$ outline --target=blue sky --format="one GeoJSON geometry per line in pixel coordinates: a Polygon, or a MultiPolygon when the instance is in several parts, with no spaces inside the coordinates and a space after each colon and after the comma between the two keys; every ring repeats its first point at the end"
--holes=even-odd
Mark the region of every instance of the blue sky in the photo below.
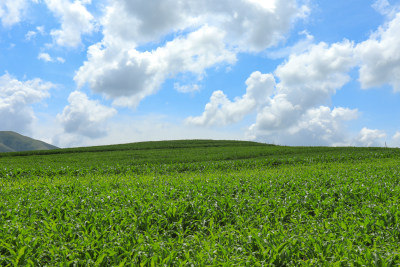
{"type": "Polygon", "coordinates": [[[152,140],[185,139],[223,139],[250,140],[285,145],[365,146],[400,146],[400,0],[315,1],[311,0],[186,0],[155,0],[151,1],[135,0],[0,0],[0,131],[11,130],[64,147],[110,144],[152,140]]]}

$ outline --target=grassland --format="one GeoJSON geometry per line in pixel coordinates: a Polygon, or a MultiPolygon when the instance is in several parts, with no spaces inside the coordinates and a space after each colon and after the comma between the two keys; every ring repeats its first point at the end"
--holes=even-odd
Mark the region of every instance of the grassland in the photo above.
{"type": "Polygon", "coordinates": [[[281,147],[248,142],[193,140],[188,141],[151,142],[112,146],[0,154],[0,266],[9,266],[230,266],[398,266],[400,262],[400,149],[375,148],[281,147]]]}

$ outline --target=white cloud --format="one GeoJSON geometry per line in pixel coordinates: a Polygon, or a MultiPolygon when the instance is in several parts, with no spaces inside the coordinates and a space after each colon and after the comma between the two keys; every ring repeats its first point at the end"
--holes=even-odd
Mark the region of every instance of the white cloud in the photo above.
{"type": "Polygon", "coordinates": [[[2,0],[0,3],[0,18],[3,26],[8,27],[12,26],[20,22],[28,6],[28,1],[26,0],[2,0]]]}
{"type": "Polygon", "coordinates": [[[356,140],[355,139],[355,144],[358,146],[369,146],[367,147],[374,146],[383,146],[385,142],[383,138],[386,138],[386,133],[383,131],[375,129],[369,129],[365,127],[360,131],[360,132],[356,140]]]}
{"type": "Polygon", "coordinates": [[[252,4],[258,6],[260,8],[268,10],[272,12],[275,10],[276,6],[276,1],[274,0],[246,0],[252,4]]]}
{"type": "Polygon", "coordinates": [[[90,4],[90,1],[83,1],[75,0],[73,3],[68,0],[45,0],[45,2],[48,7],[61,22],[61,29],[51,31],[51,34],[55,40],[56,43],[61,46],[76,47],[81,44],[81,35],[85,34],[89,34],[93,32],[95,28],[94,22],[94,18],[90,12],[86,9],[85,4],[90,4]]]}
{"type": "Polygon", "coordinates": [[[221,0],[217,2],[210,0],[201,1],[193,0],[184,1],[164,0],[143,1],[137,0],[116,0],[107,8],[106,15],[103,20],[105,39],[129,41],[139,45],[149,42],[158,41],[165,35],[183,30],[189,30],[207,25],[218,28],[227,33],[227,38],[231,44],[237,45],[246,50],[262,50],[280,41],[291,26],[291,22],[296,18],[303,16],[307,7],[298,5],[296,0],[266,1],[262,0],[254,1],[241,1],[221,0]],[[266,9],[260,7],[269,5],[266,9]]]}
{"type": "Polygon", "coordinates": [[[284,131],[297,123],[308,110],[327,103],[332,95],[345,84],[349,81],[350,77],[346,74],[355,64],[353,53],[353,44],[347,41],[330,45],[323,43],[310,47],[308,52],[298,55],[292,55],[289,60],[276,68],[275,74],[280,81],[276,86],[277,92],[271,100],[269,104],[257,115],[256,123],[251,127],[260,131],[280,129],[284,131]]]}
{"type": "Polygon", "coordinates": [[[303,35],[306,37],[302,39],[300,39],[295,45],[282,48],[281,48],[277,50],[267,51],[267,56],[272,59],[276,59],[289,57],[291,55],[295,54],[297,55],[305,52],[312,46],[314,42],[314,38],[311,34],[306,31],[301,31],[303,32],[299,32],[299,35],[303,35]]]}
{"type": "MultiPolygon", "coordinates": [[[[330,45],[323,43],[311,45],[312,37],[307,34],[307,40],[285,50],[278,50],[269,54],[278,57],[290,54],[289,59],[275,69],[274,75],[277,81],[275,93],[258,106],[256,121],[248,130],[248,137],[282,144],[347,145],[354,144],[362,146],[370,146],[381,145],[386,134],[382,131],[363,128],[357,137],[351,138],[345,129],[348,120],[355,120],[358,116],[358,111],[354,109],[348,109],[340,107],[331,109],[325,105],[330,105],[331,97],[350,80],[349,72],[353,67],[360,66],[360,81],[363,88],[390,84],[396,91],[400,91],[400,49],[400,34],[400,13],[389,12],[397,9],[392,7],[385,1],[376,1],[376,8],[392,19],[375,33],[366,41],[355,45],[348,40],[330,45]]],[[[197,117],[189,117],[186,121],[198,125],[224,125],[234,123],[243,119],[242,114],[247,114],[256,109],[250,105],[242,104],[243,98],[238,98],[234,102],[230,101],[222,91],[217,91],[213,94],[202,115],[197,117]]],[[[400,139],[400,134],[394,136],[393,140],[400,139]]]]}
{"type": "Polygon", "coordinates": [[[398,131],[392,136],[391,141],[391,143],[387,145],[390,145],[392,147],[399,147],[400,145],[400,131],[398,131]]]}
{"type": "Polygon", "coordinates": [[[190,124],[206,126],[217,125],[225,125],[237,122],[243,119],[244,117],[258,108],[269,103],[269,96],[272,94],[275,87],[275,80],[272,74],[261,74],[259,71],[252,73],[246,82],[247,87],[246,94],[232,102],[227,97],[222,91],[215,91],[212,95],[209,103],[205,105],[205,110],[201,116],[195,117],[190,117],[186,119],[186,122],[190,124]]]}
{"type": "Polygon", "coordinates": [[[185,93],[195,92],[200,90],[200,89],[199,85],[195,84],[185,85],[181,85],[181,84],[177,82],[175,83],[174,84],[174,89],[178,91],[178,92],[185,93]]]}
{"type": "Polygon", "coordinates": [[[374,9],[384,15],[387,14],[388,10],[389,8],[390,10],[390,5],[388,1],[386,0],[376,0],[374,4],[372,6],[374,9]]]}
{"type": "Polygon", "coordinates": [[[356,50],[356,54],[360,61],[360,75],[359,79],[363,88],[377,87],[386,84],[390,84],[396,92],[400,92],[400,50],[398,49],[400,46],[400,13],[397,13],[391,21],[382,27],[367,40],[357,45],[356,50]]]}
{"type": "Polygon", "coordinates": [[[393,137],[394,140],[399,140],[400,142],[400,131],[397,131],[393,137]]]}
{"type": "Polygon", "coordinates": [[[49,95],[48,90],[54,87],[53,84],[37,79],[25,81],[20,81],[14,78],[7,73],[0,77],[0,130],[10,130],[17,131],[22,133],[31,131],[30,130],[31,125],[36,118],[31,104],[37,103],[50,96],[49,95]]]}
{"type": "Polygon", "coordinates": [[[69,105],[65,107],[62,113],[57,115],[57,118],[64,128],[64,132],[86,136],[92,138],[97,138],[106,135],[106,121],[117,113],[115,109],[104,106],[97,101],[88,99],[87,95],[78,91],[73,91],[68,98],[69,105]]]}
{"type": "Polygon", "coordinates": [[[191,33],[185,38],[179,37],[150,52],[140,52],[133,48],[125,47],[125,43],[107,45],[99,43],[90,47],[88,51],[88,59],[78,71],[74,79],[81,86],[88,82],[94,92],[101,93],[114,100],[113,104],[123,106],[128,106],[135,107],[143,98],[154,93],[158,90],[165,79],[175,77],[178,73],[188,72],[193,73],[201,78],[205,69],[226,62],[231,64],[235,62],[236,58],[234,54],[227,50],[223,42],[224,33],[215,28],[206,26],[196,31],[191,33]]]}
{"type": "Polygon", "coordinates": [[[41,53],[38,55],[38,59],[42,60],[46,62],[52,62],[53,60],[51,56],[47,53],[41,53]]]}
{"type": "Polygon", "coordinates": [[[25,38],[28,42],[29,41],[36,37],[38,33],[42,35],[46,34],[45,33],[44,30],[44,26],[37,26],[36,29],[38,31],[28,31],[25,36],[25,38]]]}
{"type": "Polygon", "coordinates": [[[49,53],[39,53],[38,58],[38,59],[42,60],[46,62],[54,62],[65,63],[65,59],[61,57],[58,57],[55,59],[48,54],[49,53]]]}
{"type": "Polygon", "coordinates": [[[25,39],[29,41],[30,40],[34,38],[35,36],[36,38],[37,32],[33,31],[28,31],[25,36],[25,39]]]}
{"type": "MultiPolygon", "coordinates": [[[[260,51],[272,46],[283,40],[293,21],[303,16],[308,10],[306,6],[300,6],[296,0],[268,1],[268,8],[263,0],[259,3],[245,0],[239,1],[222,0],[217,3],[211,0],[199,1],[192,0],[186,1],[164,0],[142,1],[115,0],[111,2],[105,9],[105,14],[101,21],[104,37],[102,41],[89,47],[87,55],[88,59],[77,72],[75,79],[79,87],[88,83],[93,92],[101,93],[107,97],[113,99],[115,105],[135,107],[143,98],[156,92],[166,79],[175,77],[181,73],[194,73],[200,80],[207,69],[222,63],[234,64],[236,60],[236,54],[241,51],[260,51]],[[147,44],[156,45],[154,50],[143,51],[140,47],[147,44]],[[163,38],[170,40],[163,44],[157,45],[163,43],[163,38]]],[[[176,88],[186,91],[193,88],[180,86],[176,88]]]]}
{"type": "Polygon", "coordinates": [[[346,126],[345,122],[356,119],[358,116],[358,111],[353,109],[341,108],[331,108],[324,106],[314,108],[310,108],[297,119],[288,126],[284,128],[261,129],[257,128],[257,124],[252,125],[247,133],[249,138],[271,143],[283,145],[299,145],[338,146],[349,145],[350,143],[349,137],[346,130],[346,126]]]}
{"type": "Polygon", "coordinates": [[[291,55],[288,60],[279,66],[274,73],[279,82],[275,84],[275,80],[273,74],[262,74],[256,71],[246,80],[247,87],[246,94],[233,102],[227,99],[226,95],[221,91],[214,92],[202,115],[198,117],[187,117],[187,122],[198,125],[225,125],[241,121],[245,115],[257,110],[256,122],[249,129],[248,136],[254,139],[269,139],[274,136],[274,142],[285,144],[295,144],[294,140],[306,144],[336,144],[343,137],[341,133],[347,120],[355,119],[357,115],[357,110],[338,108],[331,109],[323,105],[330,101],[332,95],[345,84],[349,81],[348,71],[357,64],[354,55],[354,45],[347,40],[341,43],[336,43],[329,46],[324,43],[313,45],[304,53],[291,55]]]}
{"type": "Polygon", "coordinates": [[[330,95],[334,94],[336,90],[340,88],[349,81],[350,77],[347,73],[350,69],[356,65],[356,62],[353,55],[353,44],[346,40],[340,43],[336,43],[329,45],[323,42],[309,47],[308,51],[298,55],[295,54],[290,56],[288,61],[277,67],[275,74],[280,80],[278,87],[279,93],[286,95],[291,102],[304,106],[310,106],[318,104],[322,101],[326,101],[330,95]]]}
{"type": "Polygon", "coordinates": [[[304,135],[301,142],[312,142],[319,145],[332,145],[336,146],[348,144],[347,138],[348,140],[347,132],[345,128],[345,122],[353,120],[358,118],[358,110],[339,107],[331,109],[324,106],[310,109],[307,111],[294,129],[297,133],[291,135],[296,136],[297,134],[304,135]]]}
{"type": "Polygon", "coordinates": [[[42,35],[46,34],[45,33],[45,29],[44,26],[37,26],[36,28],[37,32],[41,34],[42,35]]]}
{"type": "Polygon", "coordinates": [[[392,5],[387,1],[389,0],[376,0],[372,7],[381,14],[390,18],[394,18],[393,17],[399,10],[400,5],[392,5]]]}

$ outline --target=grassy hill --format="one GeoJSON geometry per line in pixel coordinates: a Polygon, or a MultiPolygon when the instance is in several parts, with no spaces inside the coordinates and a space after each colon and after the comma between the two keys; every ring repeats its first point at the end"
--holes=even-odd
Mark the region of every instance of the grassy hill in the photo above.
{"type": "Polygon", "coordinates": [[[0,152],[13,152],[14,150],[7,146],[1,143],[0,144],[0,152]]]}
{"type": "Polygon", "coordinates": [[[81,266],[256,266],[400,266],[400,149],[384,148],[326,147],[287,147],[240,141],[183,140],[175,141],[145,142],[119,145],[53,150],[4,153],[0,155],[0,266],[15,266],[74,265],[81,266]]]}
{"type": "Polygon", "coordinates": [[[19,134],[11,131],[0,131],[0,152],[12,152],[21,151],[42,150],[57,149],[57,147],[38,140],[33,139],[19,134]]]}

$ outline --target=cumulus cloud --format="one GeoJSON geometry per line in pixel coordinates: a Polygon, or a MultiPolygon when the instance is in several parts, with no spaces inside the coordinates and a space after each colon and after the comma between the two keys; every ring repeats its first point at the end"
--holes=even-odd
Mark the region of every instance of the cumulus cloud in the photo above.
{"type": "Polygon", "coordinates": [[[94,18],[90,12],[86,9],[85,4],[90,4],[90,1],[83,1],[75,0],[73,3],[68,0],[44,0],[47,6],[61,22],[61,29],[51,31],[51,34],[55,40],[56,43],[61,46],[76,47],[81,44],[81,34],[89,34],[93,32],[95,28],[94,23],[94,18]]]}
{"type": "Polygon", "coordinates": [[[56,61],[60,63],[64,63],[65,61],[65,59],[61,57],[53,58],[47,53],[39,53],[38,58],[38,59],[42,60],[46,62],[56,62],[56,61]]]}
{"type": "Polygon", "coordinates": [[[185,72],[193,73],[199,76],[203,75],[204,70],[221,63],[234,63],[236,59],[235,54],[227,50],[223,42],[224,33],[216,28],[206,26],[196,31],[191,33],[186,37],[179,37],[150,52],[140,52],[133,48],[125,47],[125,44],[113,44],[109,46],[99,43],[90,47],[88,51],[88,60],[78,71],[74,79],[81,86],[88,82],[94,92],[101,93],[114,100],[113,104],[123,106],[128,106],[135,107],[143,98],[154,93],[158,90],[165,79],[173,77],[180,73],[185,72]]]}
{"type": "Polygon", "coordinates": [[[400,131],[398,131],[392,136],[391,141],[391,143],[389,145],[392,147],[399,147],[400,145],[400,131]]]}
{"type": "Polygon", "coordinates": [[[273,93],[275,86],[275,80],[272,74],[263,74],[257,71],[250,75],[246,82],[247,87],[246,92],[243,96],[232,101],[231,102],[222,91],[215,91],[212,95],[209,103],[205,105],[205,110],[201,116],[195,117],[190,117],[186,119],[186,122],[190,124],[205,126],[218,125],[225,125],[237,122],[243,119],[244,117],[258,108],[269,103],[269,96],[273,93]]]}
{"type": "Polygon", "coordinates": [[[373,33],[369,39],[356,45],[352,42],[346,40],[342,42],[329,45],[325,43],[312,44],[313,40],[312,36],[305,32],[306,38],[293,46],[285,49],[269,52],[269,56],[274,58],[288,56],[288,60],[277,67],[273,74],[277,82],[273,94],[264,99],[257,105],[250,105],[244,101],[245,97],[238,98],[234,101],[230,101],[222,91],[215,91],[201,116],[186,118],[188,123],[205,126],[231,124],[242,120],[244,115],[256,110],[256,121],[247,131],[248,138],[284,144],[349,145],[354,144],[362,146],[382,145],[382,140],[386,134],[382,131],[363,128],[355,138],[345,131],[346,121],[353,120],[358,117],[358,110],[339,107],[329,108],[331,97],[350,80],[349,71],[355,67],[359,67],[359,80],[363,88],[367,88],[388,84],[392,86],[395,91],[400,91],[400,53],[398,47],[400,47],[400,14],[397,7],[390,6],[386,0],[378,0],[373,7],[386,16],[390,21],[373,33]]]}
{"type": "Polygon", "coordinates": [[[257,124],[252,125],[248,132],[248,138],[276,144],[287,145],[301,145],[336,146],[349,145],[351,142],[345,128],[345,122],[356,119],[358,116],[358,111],[354,109],[343,108],[341,107],[332,109],[324,106],[314,108],[310,108],[289,126],[282,129],[277,128],[267,129],[263,129],[257,128],[257,124]]]}
{"type": "Polygon", "coordinates": [[[390,84],[396,92],[400,92],[400,52],[398,48],[400,45],[400,13],[397,13],[393,19],[385,25],[381,27],[367,40],[357,45],[356,50],[356,54],[360,61],[360,75],[359,79],[363,88],[377,87],[386,84],[390,84]]]}
{"type": "Polygon", "coordinates": [[[49,89],[54,88],[53,84],[36,79],[25,81],[20,81],[14,78],[7,73],[0,77],[0,117],[1,121],[0,128],[2,130],[11,130],[21,132],[29,132],[31,125],[36,118],[31,104],[37,103],[48,97],[49,97],[49,89]]]}
{"type": "Polygon", "coordinates": [[[207,25],[218,28],[227,33],[227,39],[234,45],[240,46],[242,49],[259,51],[279,42],[290,27],[293,20],[304,15],[310,10],[305,6],[299,6],[296,0],[279,0],[269,1],[259,0],[255,1],[247,0],[239,1],[221,0],[217,3],[211,0],[199,1],[193,0],[185,1],[163,0],[144,1],[136,0],[116,0],[107,9],[103,22],[105,39],[121,40],[133,42],[139,45],[144,43],[156,41],[168,34],[184,30],[189,30],[207,25]]]}
{"type": "Polygon", "coordinates": [[[186,121],[192,124],[201,125],[225,125],[241,121],[246,114],[257,111],[256,122],[249,128],[248,136],[254,139],[269,139],[273,136],[274,142],[285,144],[294,144],[301,139],[303,143],[314,144],[336,144],[343,136],[341,132],[346,121],[357,118],[358,111],[339,107],[331,109],[325,105],[334,93],[350,80],[348,71],[356,65],[356,60],[354,56],[354,44],[348,41],[329,45],[322,43],[312,45],[306,52],[291,55],[287,61],[278,66],[273,74],[262,74],[258,72],[252,73],[246,82],[247,86],[246,94],[232,102],[226,96],[222,91],[214,92],[202,115],[198,117],[189,117],[186,121]],[[275,77],[279,82],[275,83],[275,77]]]}
{"type": "Polygon", "coordinates": [[[46,62],[52,62],[53,60],[49,54],[47,53],[41,53],[38,55],[38,59],[42,60],[46,62]]]}
{"type": "Polygon", "coordinates": [[[353,55],[353,44],[347,41],[329,46],[324,43],[312,46],[307,52],[297,55],[292,55],[289,60],[276,68],[275,74],[280,81],[276,86],[277,91],[268,104],[257,114],[256,121],[250,128],[249,132],[255,139],[272,140],[277,143],[282,144],[327,145],[338,145],[346,139],[343,133],[345,121],[357,118],[357,111],[344,108],[337,108],[331,109],[323,105],[329,102],[332,95],[345,84],[349,81],[348,71],[356,64],[353,55]]]}
{"type": "Polygon", "coordinates": [[[375,129],[369,129],[365,127],[360,131],[360,132],[356,140],[355,139],[355,144],[358,146],[368,146],[366,147],[375,146],[383,146],[385,142],[384,140],[386,137],[386,133],[383,131],[375,129]]]}
{"type": "Polygon", "coordinates": [[[250,133],[253,137],[267,140],[272,138],[279,144],[310,144],[317,145],[337,144],[343,137],[342,133],[344,122],[357,117],[357,111],[343,108],[334,108],[333,110],[323,105],[328,103],[333,94],[349,81],[348,71],[356,64],[353,53],[354,46],[350,41],[329,45],[322,43],[311,46],[308,51],[298,55],[291,55],[287,61],[276,68],[275,75],[280,81],[276,86],[276,93],[265,107],[257,114],[256,121],[250,128],[250,133]]]}
{"type": "MultiPolygon", "coordinates": [[[[104,37],[102,41],[89,47],[87,54],[88,59],[78,71],[75,77],[78,87],[88,83],[92,90],[114,100],[114,105],[135,107],[143,98],[156,92],[166,79],[172,78],[181,73],[194,73],[200,80],[207,69],[222,63],[232,64],[236,63],[236,53],[243,51],[261,51],[276,44],[283,39],[293,21],[305,15],[308,11],[307,6],[300,6],[296,0],[265,1],[252,1],[246,0],[238,1],[222,0],[217,3],[211,0],[201,1],[190,0],[186,1],[161,0],[147,1],[140,1],[116,0],[105,8],[105,14],[101,21],[104,37]],[[149,43],[158,47],[152,50],[143,51],[143,47],[149,43]]],[[[196,89],[196,87],[176,86],[182,91],[196,89]]]]}
{"type": "Polygon", "coordinates": [[[24,13],[28,6],[28,1],[26,0],[4,0],[0,2],[0,18],[3,26],[8,27],[12,26],[15,24],[20,22],[24,13]]]}
{"type": "Polygon", "coordinates": [[[279,66],[274,73],[278,80],[276,93],[262,111],[257,113],[256,122],[250,127],[248,135],[256,139],[273,140],[278,143],[285,144],[341,145],[354,144],[361,146],[376,146],[384,144],[382,139],[386,136],[382,131],[363,128],[357,137],[350,138],[344,129],[345,121],[356,119],[359,111],[350,109],[338,108],[330,109],[323,105],[329,102],[333,94],[350,80],[349,72],[353,67],[360,66],[360,81],[364,88],[381,85],[387,83],[393,86],[395,91],[399,91],[400,63],[400,53],[396,49],[400,44],[397,32],[400,32],[400,14],[397,14],[393,20],[389,22],[387,26],[381,28],[375,36],[364,42],[357,45],[347,41],[330,45],[323,43],[311,46],[308,51],[300,54],[292,54],[287,61],[279,66]]]}
{"type": "Polygon", "coordinates": [[[296,123],[303,114],[309,109],[325,103],[329,101],[331,96],[339,89],[348,82],[350,78],[347,73],[355,64],[353,53],[353,44],[347,41],[340,43],[336,43],[329,46],[325,43],[321,43],[316,45],[311,46],[307,52],[297,55],[290,56],[289,60],[276,68],[275,74],[280,81],[277,85],[277,92],[266,107],[262,111],[258,113],[256,123],[253,127],[261,130],[274,129],[285,129],[296,123]]]}
{"type": "Polygon", "coordinates": [[[108,119],[114,116],[117,112],[116,110],[102,105],[97,101],[88,99],[87,95],[78,91],[73,91],[68,98],[69,105],[65,107],[62,113],[57,115],[57,119],[63,125],[65,133],[71,133],[93,138],[97,138],[106,135],[106,130],[105,126],[108,119]]]}
{"type": "Polygon", "coordinates": [[[336,43],[329,45],[323,42],[309,47],[308,51],[298,55],[291,55],[287,61],[277,67],[275,74],[280,81],[277,87],[280,94],[285,95],[288,100],[294,104],[307,107],[315,105],[327,100],[327,99],[351,79],[347,73],[356,63],[353,53],[353,43],[346,40],[340,43],[336,43]]]}

